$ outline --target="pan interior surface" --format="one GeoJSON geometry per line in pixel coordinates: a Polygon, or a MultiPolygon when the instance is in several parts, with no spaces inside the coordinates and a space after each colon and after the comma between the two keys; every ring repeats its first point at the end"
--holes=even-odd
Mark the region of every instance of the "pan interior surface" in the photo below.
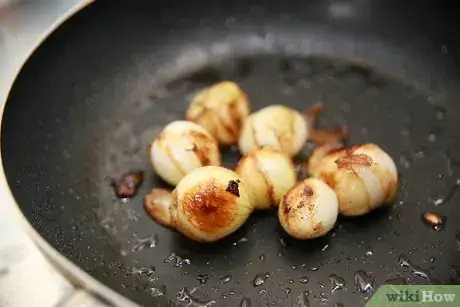
{"type": "MultiPolygon", "coordinates": [[[[442,50],[420,67],[410,50],[394,47],[402,40],[395,35],[393,43],[385,43],[385,33],[390,27],[381,27],[384,17],[376,18],[374,39],[366,39],[373,28],[362,26],[369,21],[359,19],[324,27],[321,18],[324,7],[313,0],[309,13],[299,13],[295,6],[287,9],[246,6],[225,8],[224,13],[211,3],[196,16],[184,8],[159,10],[151,4],[125,7],[119,4],[94,4],[67,22],[43,44],[26,65],[15,83],[5,110],[2,126],[2,157],[9,185],[22,211],[38,232],[60,252],[100,281],[137,302],[147,306],[236,306],[246,299],[254,306],[309,306],[343,304],[347,306],[363,306],[375,289],[389,279],[400,278],[414,284],[459,282],[456,268],[460,263],[456,234],[460,229],[454,222],[459,215],[460,135],[458,128],[460,105],[453,99],[458,79],[450,78],[444,91],[431,90],[421,78],[440,81],[444,76],[432,67],[446,72],[453,59],[442,50]],[[253,111],[272,104],[284,104],[302,111],[320,100],[326,105],[319,124],[324,127],[348,125],[352,144],[373,142],[385,149],[397,163],[401,179],[399,194],[393,206],[359,218],[339,219],[335,229],[323,238],[309,241],[297,241],[287,236],[279,224],[275,212],[257,212],[236,233],[215,244],[198,244],[151,221],[143,211],[143,197],[152,187],[167,187],[153,172],[147,160],[146,149],[166,123],[182,118],[191,99],[198,90],[222,80],[234,80],[248,93],[253,111]],[[110,184],[111,180],[132,169],[144,170],[144,181],[136,197],[128,201],[117,199],[110,184]],[[433,210],[447,217],[446,228],[436,231],[421,222],[421,214],[433,210]],[[357,36],[356,27],[370,32],[357,36]]],[[[236,149],[223,150],[224,165],[233,168],[240,157],[236,149]]]]}

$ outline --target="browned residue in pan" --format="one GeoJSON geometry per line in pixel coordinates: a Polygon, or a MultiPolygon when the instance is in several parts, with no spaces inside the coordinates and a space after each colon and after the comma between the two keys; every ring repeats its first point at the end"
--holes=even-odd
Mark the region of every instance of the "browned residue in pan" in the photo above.
{"type": "Polygon", "coordinates": [[[435,212],[426,212],[422,214],[422,219],[424,223],[430,226],[434,229],[439,230],[443,229],[443,228],[445,224],[446,218],[435,212]]]}
{"type": "Polygon", "coordinates": [[[138,170],[136,171],[131,171],[124,174],[119,178],[112,180],[111,184],[114,189],[116,195],[120,198],[130,198],[136,195],[138,189],[142,182],[143,178],[143,171],[138,170]]]}
{"type": "Polygon", "coordinates": [[[316,103],[305,112],[305,116],[307,119],[309,134],[308,140],[314,143],[319,146],[330,143],[337,143],[344,144],[347,140],[349,136],[348,130],[348,126],[342,126],[326,129],[320,129],[316,128],[317,124],[317,119],[324,107],[324,103],[320,101],[316,103]]]}
{"type": "Polygon", "coordinates": [[[315,144],[320,146],[331,143],[345,143],[348,139],[349,135],[347,126],[342,126],[340,127],[336,127],[328,129],[313,129],[310,133],[308,139],[315,144]]]}

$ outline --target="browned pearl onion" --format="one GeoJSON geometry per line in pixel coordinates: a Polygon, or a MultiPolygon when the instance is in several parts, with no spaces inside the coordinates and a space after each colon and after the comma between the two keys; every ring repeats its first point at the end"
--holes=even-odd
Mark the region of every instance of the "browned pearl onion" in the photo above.
{"type": "Polygon", "coordinates": [[[309,131],[307,119],[294,109],[281,105],[273,105],[264,108],[250,115],[245,122],[238,144],[240,151],[243,155],[257,147],[271,147],[280,151],[287,155],[288,157],[292,157],[298,154],[304,145],[308,137],[309,131]]]}
{"type": "Polygon", "coordinates": [[[278,215],[280,223],[287,233],[293,237],[299,239],[310,239],[323,236],[333,228],[336,222],[338,214],[338,202],[337,197],[333,190],[326,184],[320,180],[313,178],[309,178],[298,183],[283,197],[278,209],[278,215]]]}
{"type": "Polygon", "coordinates": [[[146,196],[144,205],[146,210],[154,220],[163,225],[175,229],[192,240],[203,242],[211,242],[216,241],[236,231],[247,219],[254,209],[245,185],[236,173],[222,167],[208,166],[196,169],[185,176],[178,184],[172,193],[159,189],[153,189],[150,194],[146,196]]]}
{"type": "Polygon", "coordinates": [[[155,172],[164,180],[172,185],[176,185],[185,175],[198,168],[204,166],[212,165],[219,166],[221,163],[221,156],[217,143],[214,139],[204,128],[199,125],[189,121],[178,120],[168,124],[156,138],[152,144],[150,150],[150,159],[155,172]]]}
{"type": "Polygon", "coordinates": [[[309,162],[309,172],[315,177],[324,181],[336,192],[339,202],[340,210],[340,214],[347,216],[354,216],[366,214],[372,210],[392,201],[397,193],[398,181],[398,176],[395,164],[389,155],[375,144],[365,144],[346,148],[341,148],[337,146],[333,146],[319,147],[312,155],[309,162]]]}
{"type": "Polygon", "coordinates": [[[283,195],[296,184],[296,176],[295,167],[291,160],[284,154],[272,148],[266,147],[264,148],[256,148],[252,150],[247,154],[241,158],[236,167],[236,172],[248,186],[253,204],[258,209],[267,209],[271,207],[277,207],[283,195]]]}
{"type": "Polygon", "coordinates": [[[212,134],[219,144],[225,146],[235,144],[239,138],[243,124],[250,112],[250,103],[248,97],[238,85],[233,82],[226,81],[214,85],[199,92],[192,101],[186,112],[186,119],[201,125],[212,134]]]}

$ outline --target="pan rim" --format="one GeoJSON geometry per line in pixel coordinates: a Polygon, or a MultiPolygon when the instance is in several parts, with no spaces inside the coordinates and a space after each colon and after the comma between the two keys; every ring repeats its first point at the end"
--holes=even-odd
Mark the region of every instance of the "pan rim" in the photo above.
{"type": "MultiPolygon", "coordinates": [[[[55,257],[62,257],[64,262],[66,259],[71,265],[74,264],[75,268],[81,270],[79,266],[69,261],[64,255],[59,253],[51,244],[52,240],[47,241],[34,227],[27,219],[22,210],[22,206],[24,206],[20,200],[19,202],[19,198],[15,201],[13,196],[12,189],[7,189],[9,193],[11,198],[11,207],[15,207],[12,204],[14,203],[17,207],[14,209],[19,209],[21,219],[25,219],[25,224],[28,229],[30,235],[41,249],[46,249],[47,256],[51,259],[51,255],[57,254],[55,257]]],[[[11,185],[11,188],[15,186],[12,183],[10,177],[5,175],[5,170],[8,170],[8,164],[2,166],[3,176],[7,179],[6,186],[11,185]]],[[[37,42],[35,48],[39,47],[40,44],[47,39],[48,36],[52,34],[53,31],[59,27],[59,23],[54,29],[49,29],[49,33],[45,34],[42,40],[37,42]]],[[[24,62],[20,65],[17,66],[20,71],[22,67],[28,61],[28,57],[32,55],[33,57],[34,50],[33,47],[27,57],[24,57],[24,62]]],[[[4,114],[4,108],[6,104],[6,97],[4,103],[0,102],[0,116],[2,116],[1,120],[6,120],[3,118],[4,114]]],[[[76,12],[70,14],[62,21],[65,22],[69,18],[71,18],[76,12]]],[[[0,189],[3,188],[2,182],[0,178],[0,189]]],[[[12,85],[17,75],[12,77],[12,85]]],[[[0,155],[0,162],[4,157],[6,160],[6,156],[2,157],[0,155]]],[[[3,191],[0,191],[0,199],[1,199],[3,191]]],[[[75,2],[85,0],[72,0],[75,2]]],[[[69,0],[60,0],[64,1],[71,2],[69,0]]],[[[92,276],[88,276],[87,278],[92,276]]]]}
{"type": "MultiPolygon", "coordinates": [[[[3,159],[0,151],[0,192],[1,206],[6,207],[7,217],[18,230],[15,236],[19,237],[25,234],[27,238],[31,239],[38,251],[44,258],[75,290],[85,290],[113,306],[139,306],[132,301],[95,279],[51,246],[36,230],[25,217],[14,197],[8,183],[3,165],[3,159]]],[[[0,87],[6,89],[0,92],[0,133],[3,121],[5,107],[11,90],[17,78],[24,66],[37,49],[42,45],[51,34],[70,18],[91,4],[95,0],[63,0],[61,12],[56,16],[51,14],[42,20],[40,18],[17,21],[11,23],[5,22],[4,28],[18,34],[24,33],[29,30],[39,28],[39,31],[30,31],[34,34],[29,35],[29,40],[7,51],[0,59],[0,66],[5,67],[0,74],[0,87]],[[16,57],[16,61],[11,61],[12,56],[16,57]]],[[[22,13],[25,5],[22,1],[14,1],[6,4],[10,13],[22,13]]],[[[57,4],[51,1],[42,3],[44,6],[57,4]]],[[[65,299],[66,294],[62,293],[60,297],[65,299]]],[[[24,241],[16,245],[27,245],[24,241]]]]}

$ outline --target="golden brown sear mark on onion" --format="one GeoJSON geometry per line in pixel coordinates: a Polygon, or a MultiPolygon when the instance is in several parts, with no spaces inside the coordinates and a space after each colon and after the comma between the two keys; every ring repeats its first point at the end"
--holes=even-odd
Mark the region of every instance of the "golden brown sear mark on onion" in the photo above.
{"type": "MultiPolygon", "coordinates": [[[[194,142],[191,150],[195,153],[200,162],[201,166],[206,166],[211,165],[211,161],[209,158],[209,153],[210,149],[206,146],[202,146],[198,147],[194,142]]],[[[201,144],[208,144],[208,143],[213,141],[206,135],[200,132],[195,131],[191,131],[189,132],[191,136],[192,137],[197,140],[202,141],[201,144]]]]}
{"type": "Polygon", "coordinates": [[[317,235],[321,233],[324,233],[324,227],[322,223],[320,222],[314,227],[313,232],[314,233],[312,234],[317,235]]]}
{"type": "Polygon", "coordinates": [[[169,203],[169,198],[173,202],[173,197],[170,191],[160,188],[153,188],[144,198],[144,210],[147,212],[148,216],[164,226],[169,227],[173,227],[171,219],[171,214],[170,210],[173,209],[165,205],[169,203]]]}
{"type": "Polygon", "coordinates": [[[130,198],[136,195],[137,191],[143,180],[143,171],[136,170],[134,171],[130,171],[124,174],[120,177],[112,180],[111,184],[118,198],[130,198]]]}
{"type": "MultiPolygon", "coordinates": [[[[297,204],[298,200],[298,199],[304,191],[302,191],[302,183],[300,182],[295,185],[288,193],[283,196],[282,201],[284,207],[282,211],[283,214],[287,216],[288,215],[294,215],[297,210],[303,207],[303,205],[307,204],[307,202],[304,203],[306,204],[300,205],[302,204],[297,204]]],[[[289,223],[289,219],[287,219],[286,222],[289,223]]]]}
{"type": "Polygon", "coordinates": [[[367,155],[363,154],[354,154],[348,155],[348,154],[339,158],[334,162],[337,164],[338,169],[344,169],[348,170],[353,171],[353,165],[359,165],[369,167],[372,165],[373,161],[371,157],[367,155]]]}
{"type": "Polygon", "coordinates": [[[188,173],[183,169],[181,162],[177,160],[175,155],[174,155],[172,150],[170,146],[167,145],[169,144],[162,143],[163,148],[169,158],[171,162],[177,170],[182,176],[184,176],[188,173]]]}
{"type": "Polygon", "coordinates": [[[195,146],[193,151],[197,156],[200,161],[201,166],[206,166],[211,165],[211,161],[208,157],[208,154],[205,152],[204,151],[206,150],[200,149],[196,146],[195,146]]]}
{"type": "Polygon", "coordinates": [[[336,185],[335,175],[333,173],[327,172],[321,172],[319,176],[325,183],[333,189],[335,189],[336,185]]]}
{"type": "Polygon", "coordinates": [[[226,191],[231,193],[237,197],[240,197],[239,189],[239,185],[240,181],[239,180],[233,181],[235,180],[230,180],[227,186],[226,191]]]}
{"type": "Polygon", "coordinates": [[[228,226],[233,220],[232,218],[238,210],[237,205],[237,201],[234,194],[226,192],[222,186],[211,180],[200,185],[185,194],[182,200],[183,212],[194,226],[202,231],[211,233],[228,226]]]}

